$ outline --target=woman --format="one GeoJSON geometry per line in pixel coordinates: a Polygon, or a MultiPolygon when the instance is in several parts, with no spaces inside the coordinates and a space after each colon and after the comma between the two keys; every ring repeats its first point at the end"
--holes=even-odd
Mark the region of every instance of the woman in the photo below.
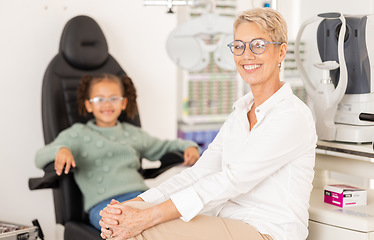
{"type": "Polygon", "coordinates": [[[316,140],[315,125],[309,108],[293,94],[289,84],[281,82],[279,76],[281,62],[284,60],[287,48],[287,28],[283,17],[273,9],[265,8],[246,11],[237,18],[234,24],[234,41],[228,45],[233,54],[237,69],[245,82],[249,84],[251,91],[234,104],[234,110],[222,127],[217,136],[194,166],[171,178],[162,184],[145,192],[129,202],[121,204],[115,201],[101,212],[102,237],[117,239],[168,239],[172,240],[191,239],[241,239],[258,240],[262,239],[283,240],[306,240],[307,234],[309,198],[312,187],[316,140]]]}

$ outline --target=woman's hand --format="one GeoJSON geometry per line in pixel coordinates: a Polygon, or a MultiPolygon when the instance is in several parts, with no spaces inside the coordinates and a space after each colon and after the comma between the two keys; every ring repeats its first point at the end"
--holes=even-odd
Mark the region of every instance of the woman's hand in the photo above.
{"type": "Polygon", "coordinates": [[[112,200],[110,204],[100,212],[101,220],[100,219],[101,231],[101,237],[104,239],[114,238],[116,240],[124,240],[135,236],[147,229],[158,224],[181,217],[181,216],[171,199],[152,207],[142,209],[134,208],[126,205],[125,202],[120,204],[118,201],[112,200]]]}
{"type": "Polygon", "coordinates": [[[198,149],[195,147],[189,147],[185,149],[184,154],[184,161],[183,165],[194,165],[196,163],[200,156],[198,149]]]}
{"type": "Polygon", "coordinates": [[[65,167],[65,174],[69,173],[71,167],[76,167],[75,161],[73,156],[71,152],[68,148],[64,147],[62,148],[60,148],[56,155],[55,160],[55,168],[57,175],[61,175],[62,172],[64,167],[65,167]]]}
{"type": "Polygon", "coordinates": [[[123,204],[117,203],[112,200],[111,204],[109,205],[100,212],[102,219],[100,222],[101,228],[101,237],[104,239],[113,238],[117,240],[127,239],[135,236],[139,234],[144,230],[154,225],[152,219],[155,219],[151,212],[147,209],[143,210],[133,208],[123,204]]]}
{"type": "Polygon", "coordinates": [[[118,201],[114,199],[111,200],[110,205],[121,204],[123,204],[127,202],[136,201],[140,201],[144,202],[144,200],[140,197],[136,197],[134,198],[133,198],[129,200],[125,201],[121,203],[118,201]]]}

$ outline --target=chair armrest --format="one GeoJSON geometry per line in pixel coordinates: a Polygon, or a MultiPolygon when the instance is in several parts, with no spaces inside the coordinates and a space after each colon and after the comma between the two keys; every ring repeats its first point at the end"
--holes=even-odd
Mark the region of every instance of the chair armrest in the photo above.
{"type": "MultiPolygon", "coordinates": [[[[160,158],[161,165],[159,168],[143,169],[138,170],[145,179],[154,178],[173,167],[180,164],[184,162],[183,152],[173,151],[174,152],[169,152],[165,154],[160,158]]],[[[59,177],[56,173],[54,166],[54,162],[51,162],[43,168],[45,173],[43,177],[39,178],[29,178],[29,189],[32,190],[52,188],[58,187],[58,181],[59,177]]],[[[70,170],[73,171],[73,169],[70,170]]]]}
{"type": "Polygon", "coordinates": [[[145,179],[155,178],[159,175],[163,173],[171,168],[180,164],[184,162],[184,159],[183,152],[175,151],[171,152],[169,152],[163,155],[160,160],[161,164],[159,168],[141,169],[139,171],[144,178],[145,179]]]}
{"type": "Polygon", "coordinates": [[[56,173],[56,171],[54,167],[54,162],[52,162],[48,164],[43,168],[44,172],[44,176],[40,178],[30,178],[29,181],[29,189],[32,190],[42,189],[51,188],[56,188],[58,185],[58,180],[59,176],[56,173]]]}

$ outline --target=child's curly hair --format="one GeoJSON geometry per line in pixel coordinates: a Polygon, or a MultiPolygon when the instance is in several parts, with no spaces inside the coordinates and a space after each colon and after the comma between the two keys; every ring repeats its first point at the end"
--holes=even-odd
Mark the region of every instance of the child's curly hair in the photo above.
{"type": "Polygon", "coordinates": [[[134,119],[135,115],[138,113],[137,104],[136,100],[137,96],[135,87],[132,81],[127,75],[123,75],[121,78],[115,75],[107,73],[104,73],[96,76],[88,75],[84,75],[81,79],[77,91],[78,111],[80,115],[87,116],[88,113],[85,106],[85,100],[90,99],[90,92],[93,85],[99,82],[104,81],[110,81],[118,83],[121,86],[122,96],[127,98],[128,102],[127,106],[125,110],[129,118],[134,119]]]}

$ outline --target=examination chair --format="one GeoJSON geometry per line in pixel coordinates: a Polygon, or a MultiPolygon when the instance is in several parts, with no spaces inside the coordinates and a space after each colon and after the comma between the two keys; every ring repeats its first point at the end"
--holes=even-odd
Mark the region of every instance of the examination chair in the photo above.
{"type": "MultiPolygon", "coordinates": [[[[109,53],[107,43],[104,35],[98,24],[92,18],[85,16],[77,16],[68,21],[63,31],[60,42],[59,52],[52,60],[46,70],[43,81],[42,90],[42,120],[45,145],[52,142],[61,131],[77,122],[86,123],[92,116],[83,117],[78,114],[76,92],[81,76],[88,74],[111,73],[120,76],[126,73],[109,53]]],[[[101,239],[100,232],[89,224],[88,217],[83,208],[83,196],[73,177],[74,169],[67,175],[56,176],[53,162],[44,168],[45,175],[41,178],[29,178],[29,186],[30,190],[52,188],[55,208],[56,223],[64,226],[64,239],[68,240],[101,239]]],[[[183,162],[183,154],[179,152],[166,153],[161,159],[161,167],[154,169],[138,169],[144,178],[153,178],[172,167],[183,162]]],[[[123,113],[118,119],[140,127],[140,119],[138,113],[134,119],[130,119],[123,113]]]]}

